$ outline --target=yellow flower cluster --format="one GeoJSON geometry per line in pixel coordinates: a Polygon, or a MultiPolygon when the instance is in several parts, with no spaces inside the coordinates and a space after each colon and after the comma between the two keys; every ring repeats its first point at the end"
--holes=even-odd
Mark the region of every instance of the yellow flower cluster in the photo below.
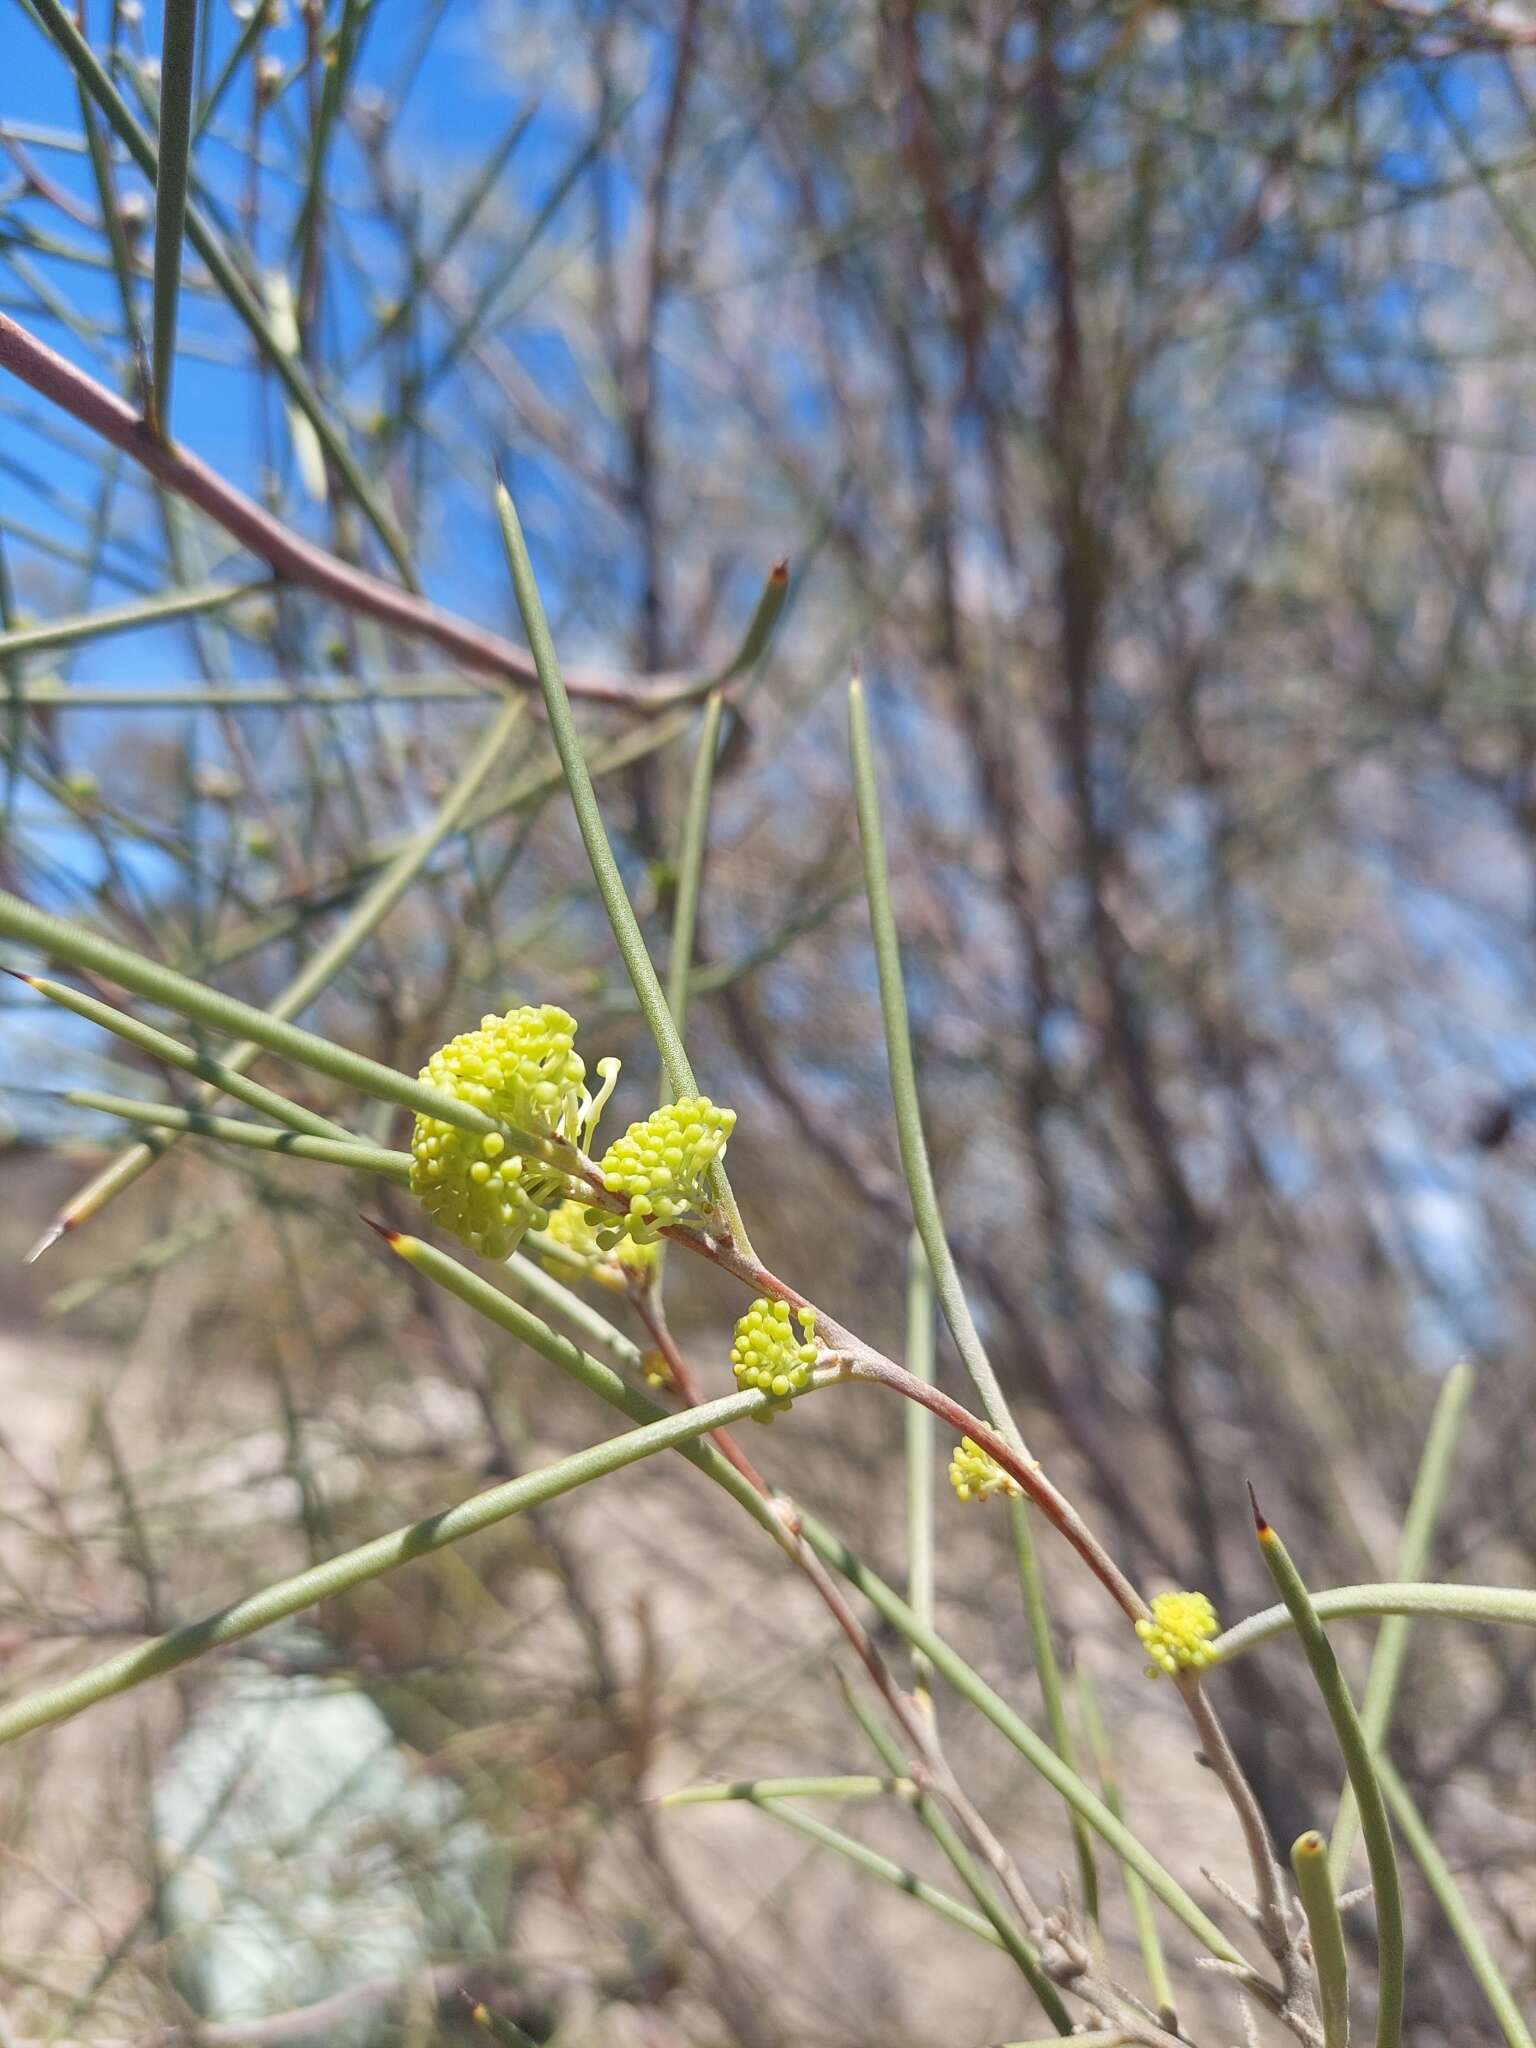
{"type": "Polygon", "coordinates": [[[1156,1677],[1160,1671],[1172,1676],[1181,1668],[1201,1668],[1212,1662],[1210,1639],[1218,1633],[1219,1623],[1214,1607],[1206,1594],[1196,1591],[1160,1593],[1151,1601],[1152,1617],[1135,1622],[1136,1631],[1152,1660],[1147,1669],[1147,1676],[1156,1677]]]}
{"type": "Polygon", "coordinates": [[[663,1352],[653,1348],[642,1352],[640,1359],[640,1370],[648,1386],[656,1390],[669,1387],[674,1383],[672,1370],[663,1352]]]}
{"type": "Polygon", "coordinates": [[[461,1034],[432,1055],[419,1078],[509,1127],[480,1137],[425,1114],[416,1117],[411,1144],[410,1188],[433,1218],[471,1248],[496,1261],[507,1258],[527,1230],[540,1225],[565,1192],[565,1175],[525,1141],[570,1148],[586,1143],[619,1072],[616,1059],[597,1062],[605,1083],[595,1098],[585,1088],[585,1064],[574,1049],[576,1021],[552,1004],[484,1016],[478,1029],[461,1034]]]}
{"type": "Polygon", "coordinates": [[[600,1059],[595,1068],[603,1083],[594,1096],[587,1088],[585,1063],[575,1050],[576,1022],[564,1009],[546,1003],[488,1016],[433,1054],[419,1078],[504,1127],[480,1136],[426,1113],[416,1117],[411,1143],[410,1188],[435,1220],[482,1256],[506,1260],[529,1229],[542,1230],[603,1285],[618,1289],[655,1268],[661,1231],[676,1222],[701,1222],[711,1213],[708,1173],[722,1156],[736,1121],[735,1111],[694,1096],[658,1108],[609,1147],[599,1166],[605,1189],[625,1201],[625,1211],[614,1215],[578,1198],[587,1168],[583,1159],[620,1069],[617,1059],[600,1059]]]}
{"type": "Polygon", "coordinates": [[[567,1199],[548,1217],[543,1234],[585,1268],[588,1278],[616,1292],[625,1290],[627,1274],[640,1279],[654,1271],[659,1257],[658,1243],[642,1243],[620,1233],[620,1219],[606,1215],[578,1199],[567,1199]]]}
{"type": "Polygon", "coordinates": [[[773,1404],[754,1419],[770,1422],[776,1414],[787,1411],[795,1394],[809,1385],[819,1352],[813,1337],[815,1314],[809,1307],[800,1308],[792,1322],[789,1306],[782,1301],[760,1296],[736,1323],[730,1357],[737,1382],[743,1390],[755,1389],[771,1396],[773,1404]],[[804,1341],[797,1341],[794,1320],[799,1323],[804,1341]]]}
{"type": "Polygon", "coordinates": [[[626,1197],[629,1206],[623,1226],[638,1243],[653,1243],[667,1225],[704,1219],[711,1207],[707,1184],[710,1167],[722,1157],[736,1121],[736,1113],[700,1097],[687,1098],[659,1108],[643,1121],[635,1123],[606,1152],[599,1167],[608,1192],[626,1197]]]}
{"type": "Polygon", "coordinates": [[[948,1474],[951,1485],[960,1502],[983,1501],[995,1495],[1016,1496],[1022,1491],[1015,1479],[967,1435],[952,1453],[948,1474]]]}
{"type": "MultiPolygon", "coordinates": [[[[549,1217],[544,1226],[545,1237],[575,1260],[592,1264],[604,1255],[605,1247],[599,1242],[598,1233],[589,1219],[589,1206],[580,1200],[567,1198],[549,1217]]],[[[547,1260],[552,1269],[561,1261],[547,1260]]]]}

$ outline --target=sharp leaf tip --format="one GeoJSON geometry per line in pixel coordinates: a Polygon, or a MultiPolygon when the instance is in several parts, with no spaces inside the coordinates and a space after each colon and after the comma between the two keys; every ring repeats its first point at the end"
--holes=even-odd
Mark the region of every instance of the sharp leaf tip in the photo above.
{"type": "Polygon", "coordinates": [[[31,1265],[41,1259],[66,1232],[70,1226],[67,1221],[55,1221],[40,1237],[25,1255],[24,1264],[31,1265]]]}

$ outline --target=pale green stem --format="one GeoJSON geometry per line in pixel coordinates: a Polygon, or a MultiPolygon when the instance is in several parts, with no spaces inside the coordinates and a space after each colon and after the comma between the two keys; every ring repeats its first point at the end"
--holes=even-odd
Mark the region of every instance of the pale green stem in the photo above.
{"type": "Polygon", "coordinates": [[[1378,1775],[1397,1826],[1462,1949],[1474,1979],[1486,1999],[1509,2048],[1536,2048],[1536,2042],[1449,1868],[1389,1757],[1381,1756],[1377,1762],[1378,1775]]]}
{"type": "Polygon", "coordinates": [[[681,1038],[685,1028],[703,870],[707,850],[709,815],[724,698],[715,690],[707,699],[693,768],[678,855],[666,994],[667,1007],[681,1038]]]}
{"type": "MultiPolygon", "coordinates": [[[[1052,1745],[1066,1764],[1076,1770],[1077,1760],[1065,1709],[1062,1682],[1036,1549],[1029,1503],[1021,1497],[1009,1497],[1008,1506],[1017,1567],[1046,1720],[1052,1745]]],[[[1084,1911],[1095,1925],[1099,1918],[1099,1887],[1091,1836],[1080,1815],[1070,1815],[1084,1911]]]]}
{"type": "Polygon", "coordinates": [[[118,1008],[58,982],[30,975],[19,977],[47,1000],[108,1030],[118,1038],[145,1051],[161,1063],[204,1080],[220,1094],[238,1100],[294,1130],[348,1144],[358,1142],[348,1130],[226,1066],[210,1056],[186,1045],[118,1008]]]}
{"type": "Polygon", "coordinates": [[[985,1918],[913,1872],[845,1834],[792,1807],[765,1800],[756,1802],[760,1810],[819,1846],[830,1849],[869,1876],[912,1897],[958,1927],[996,1948],[1004,1946],[995,1928],[985,1918]]]}
{"type": "MultiPolygon", "coordinates": [[[[1140,1872],[1154,1893],[1217,1958],[1245,1968],[1244,1958],[1168,1872],[952,1648],[927,1625],[833,1533],[809,1516],[800,1516],[800,1532],[813,1551],[843,1577],[1003,1734],[1068,1803],[1076,1806],[1113,1851],[1140,1872]]],[[[667,1411],[479,1275],[422,1239],[386,1232],[394,1252],[473,1309],[526,1344],[590,1392],[640,1423],[652,1421],[667,1411]]],[[[711,1445],[683,1445],[681,1453],[725,1490],[779,1545],[793,1553],[776,1510],[711,1445]]]]}
{"type": "Polygon", "coordinates": [[[849,686],[850,742],[866,889],[877,966],[889,1072],[901,1159],[917,1229],[927,1256],[941,1308],[989,1420],[1026,1457],[1027,1452],[977,1330],[947,1238],[925,1138],[882,829],[877,774],[861,682],[856,679],[849,686]]]}
{"type": "Polygon", "coordinates": [[[258,38],[271,24],[268,0],[256,0],[217,76],[202,99],[197,111],[193,132],[194,143],[200,138],[258,38]]]}
{"type": "Polygon", "coordinates": [[[497,1128],[494,1120],[447,1094],[413,1081],[386,1066],[186,977],[101,935],[40,910],[7,892],[0,891],[0,935],[105,978],[225,1035],[251,1034],[250,1058],[260,1047],[382,1100],[390,1101],[480,1135],[497,1128]]]}
{"type": "Polygon", "coordinates": [[[559,1318],[618,1371],[637,1372],[641,1365],[641,1348],[604,1316],[593,1303],[565,1285],[535,1257],[520,1251],[507,1261],[505,1269],[510,1280],[545,1312],[559,1318]]]}
{"type": "MultiPolygon", "coordinates": [[[[665,997],[680,1038],[685,1033],[703,870],[707,851],[709,816],[724,699],[717,689],[707,699],[691,778],[676,866],[674,903],[665,997]]],[[[660,1243],[650,1283],[654,1289],[662,1286],[667,1247],[660,1243]]],[[[665,1081],[658,1097],[662,1105],[671,1098],[665,1081]]]]}
{"type": "MultiPolygon", "coordinates": [[[[934,1419],[930,1411],[917,1402],[905,1403],[905,1440],[907,1479],[907,1601],[925,1626],[934,1620],[934,1419]]],[[[906,1367],[916,1379],[931,1385],[935,1380],[934,1309],[931,1276],[920,1238],[914,1233],[908,1248],[906,1367]]],[[[924,1710],[932,1716],[931,1674],[925,1658],[913,1657],[913,1691],[924,1710]]]]}
{"type": "MultiPolygon", "coordinates": [[[[1422,1576],[1449,1478],[1450,1465],[1472,1387],[1472,1368],[1462,1361],[1447,1374],[1432,1417],[1403,1528],[1394,1572],[1398,1581],[1414,1581],[1422,1576]]],[[[1385,1619],[1377,1639],[1361,1701],[1361,1722],[1372,1754],[1379,1753],[1387,1732],[1407,1646],[1410,1623],[1402,1616],[1385,1619]]],[[[1345,1784],[1329,1847],[1329,1871],[1334,1888],[1341,1886],[1358,1830],[1358,1814],[1352,1787],[1345,1784]]]]}
{"type": "MultiPolygon", "coordinates": [[[[700,1094],[683,1042],[640,930],[607,835],[516,509],[505,486],[497,479],[496,500],[512,583],[545,701],[550,727],[594,878],[638,1002],[652,1034],[674,1100],[700,1094]]],[[[752,1248],[722,1165],[717,1161],[711,1172],[711,1186],[735,1245],[748,1257],[752,1248]]]]}
{"type": "Polygon", "coordinates": [[[902,1776],[881,1777],[855,1774],[841,1776],[740,1780],[696,1784],[662,1795],[655,1803],[662,1808],[674,1808],[734,1801],[753,1801],[790,1798],[816,1798],[837,1801],[893,1797],[911,1801],[916,1789],[911,1780],[902,1776]]]}
{"type": "Polygon", "coordinates": [[[886,1620],[928,1656],[935,1670],[990,1722],[1115,1853],[1140,1873],[1153,1893],[1219,1959],[1246,1969],[1246,1960],[1172,1876],[1078,1776],[930,1626],[922,1624],[903,1600],[856,1557],[842,1540],[812,1516],[801,1513],[801,1535],[815,1553],[846,1579],[886,1620]]]}
{"type": "MultiPolygon", "coordinates": [[[[928,1793],[918,1790],[914,1804],[917,1816],[991,1925],[1033,1992],[1058,2036],[1070,2035],[1072,2022],[1056,1987],[1044,1973],[1037,1952],[988,1881],[944,1808],[928,1793]]],[[[900,1750],[892,1738],[847,1684],[843,1685],[845,1701],[873,1748],[893,1773],[903,1768],[900,1750]]]]}
{"type": "MultiPolygon", "coordinates": [[[[680,707],[634,729],[602,752],[593,765],[599,776],[617,772],[664,749],[687,730],[693,715],[687,707],[680,707]]],[[[563,786],[564,777],[557,763],[519,777],[510,788],[472,805],[458,822],[465,832],[478,830],[502,818],[539,805],[550,792],[563,786]]],[[[236,932],[214,952],[214,964],[225,966],[289,935],[305,923],[305,910],[297,907],[236,932]]],[[[361,850],[352,874],[335,878],[322,886],[330,897],[351,889],[365,874],[389,870],[414,851],[418,839],[410,837],[361,850]]]]}
{"type": "MultiPolygon", "coordinates": [[[[76,645],[122,631],[159,626],[175,619],[221,609],[243,599],[271,593],[274,587],[270,577],[237,584],[209,584],[172,592],[167,595],[18,628],[0,635],[0,661],[76,645]]],[[[60,685],[50,689],[37,687],[22,700],[51,706],[68,706],[76,701],[73,693],[60,685]]],[[[190,692],[181,697],[161,692],[157,702],[192,701],[190,692]]],[[[118,702],[115,693],[105,690],[96,694],[106,703],[118,702]]],[[[228,692],[231,703],[247,702],[242,693],[228,692]]]]}
{"type": "Polygon", "coordinates": [[[1322,2048],[1349,2048],[1350,2024],[1347,1954],[1342,1923],[1323,1837],[1312,1829],[1299,1836],[1291,1849],[1291,1864],[1309,1934],[1323,2035],[1322,2048]]]}
{"type": "Polygon", "coordinates": [[[154,1103],[92,1090],[63,1090],[62,1099],[77,1107],[148,1125],[155,1129],[193,1134],[238,1147],[266,1151],[382,1176],[404,1184],[409,1180],[411,1154],[377,1147],[352,1139],[340,1141],[287,1129],[277,1129],[170,1104],[154,1103]]]}
{"type": "Polygon", "coordinates": [[[163,438],[171,438],[171,398],[190,156],[198,0],[164,0],[162,54],[159,84],[159,127],[155,185],[155,224],[151,403],[155,425],[163,438]]]}
{"type": "MultiPolygon", "coordinates": [[[[1178,2023],[1173,1989],[1147,1888],[1136,1870],[1122,1862],[1120,1867],[1152,2002],[1169,2032],[1176,2032],[1178,2023]]],[[[1089,1750],[1094,1758],[1104,1801],[1116,1818],[1124,1820],[1123,1804],[1110,1748],[1098,1707],[1096,1691],[1087,1669],[1079,1669],[1076,1680],[1078,1700],[1089,1750]]]]}
{"type": "MultiPolygon", "coordinates": [[[[69,686],[49,676],[22,686],[13,696],[24,708],[66,712],[78,710],[100,711],[197,710],[315,707],[326,710],[406,703],[484,701],[484,686],[423,673],[417,677],[384,681],[372,686],[341,676],[309,687],[258,680],[236,684],[161,686],[69,686]]],[[[87,615],[92,622],[108,616],[104,612],[87,615]]],[[[252,590],[271,588],[258,583],[252,590]]]]}
{"type": "MultiPolygon", "coordinates": [[[[482,787],[521,724],[527,707],[522,699],[510,699],[488,725],[428,825],[401,846],[329,938],[309,958],[299,972],[262,1012],[241,1005],[242,1019],[214,1027],[248,1035],[225,1056],[224,1066],[242,1072],[271,1041],[262,1034],[303,1012],[366,942],[415,881],[436,850],[464,821],[482,787]]],[[[60,1227],[71,1228],[102,1208],[139,1178],[157,1155],[146,1146],[136,1144],[76,1195],[60,1217],[60,1227]]],[[[476,1127],[439,1109],[430,1113],[468,1129],[476,1127]]],[[[306,1045],[325,1047],[327,1042],[299,1032],[306,1045]]],[[[387,1068],[378,1068],[396,1086],[403,1078],[387,1068]]],[[[379,1094],[379,1086],[353,1082],[368,1094],[379,1094]]],[[[0,933],[5,930],[0,903],[0,933]]]]}
{"type": "Polygon", "coordinates": [[[1355,1706],[1309,1592],[1278,1534],[1259,1515],[1255,1506],[1260,1552],[1291,1616],[1335,1732],[1348,1777],[1355,1790],[1371,1874],[1377,1923],[1378,1953],[1377,2048],[1399,2048],[1402,2032],[1405,1984],[1405,1945],[1402,1898],[1395,1852],[1380,1783],[1355,1706]]]}
{"type": "MultiPolygon", "coordinates": [[[[469,2008],[468,2015],[470,2022],[494,2040],[504,2044],[506,2048],[538,2048],[532,2037],[507,2016],[493,2012],[482,2003],[478,2003],[469,2008]]],[[[558,2048],[558,2037],[551,2037],[550,2048],[558,2048]]]]}
{"type": "Polygon", "coordinates": [[[471,1498],[457,1506],[380,1537],[144,1645],[110,1659],[75,1678],[0,1708],[0,1744],[59,1721],[325,1601],[335,1599],[416,1559],[480,1533],[502,1521],[659,1452],[692,1445],[708,1433],[748,1418],[768,1404],[768,1397],[754,1392],[734,1394],[697,1408],[673,1414],[471,1498]]]}
{"type": "MultiPolygon", "coordinates": [[[[1396,1615],[1415,1619],[1439,1619],[1536,1628],[1536,1590],[1441,1583],[1374,1583],[1325,1590],[1311,1594],[1313,1607],[1323,1621],[1396,1615]]],[[[1294,1625],[1286,1606],[1275,1606],[1245,1619],[1213,1640],[1211,1648],[1215,1662],[1226,1662],[1280,1636],[1294,1625]]]]}
{"type": "Polygon", "coordinates": [[[723,665],[712,673],[702,684],[691,689],[689,694],[698,695],[720,689],[754,669],[766,651],[786,601],[789,587],[789,566],[787,560],[780,560],[771,569],[741,642],[723,665]]]}
{"type": "MultiPolygon", "coordinates": [[[[850,744],[868,904],[879,982],[889,1072],[902,1164],[917,1229],[944,1315],[989,1422],[1024,1458],[1029,1455],[975,1324],[946,1234],[924,1132],[880,810],[878,778],[862,685],[856,678],[849,687],[850,744]]],[[[1025,1608],[1052,1742],[1069,1767],[1073,1761],[1053,1638],[1034,1551],[1026,1501],[1011,1502],[1012,1531],[1025,1608]]],[[[1088,1911],[1097,1916],[1097,1877],[1088,1835],[1075,1814],[1072,1820],[1079,1872],[1088,1911]]]]}

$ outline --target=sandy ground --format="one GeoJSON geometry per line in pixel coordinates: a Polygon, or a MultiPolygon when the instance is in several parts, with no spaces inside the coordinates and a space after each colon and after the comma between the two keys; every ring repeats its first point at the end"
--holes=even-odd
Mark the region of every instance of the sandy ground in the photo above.
{"type": "MultiPolygon", "coordinates": [[[[841,1707],[833,1669],[850,1666],[821,1604],[728,1503],[675,1463],[656,1462],[560,1508],[554,1525],[626,1686],[657,1725],[644,1785],[650,1794],[706,1779],[878,1769],[841,1707]]],[[[942,2048],[1012,2041],[1041,2030],[1009,1962],[743,1803],[665,1812],[657,1834],[691,1912],[745,1995],[767,2005],[787,2041],[942,2048]]],[[[132,1516],[106,1477],[100,1416],[145,1494],[143,1540],[161,1550],[184,1502],[219,1501],[214,1546],[259,1584],[263,1524],[293,1511],[281,1432],[228,1401],[226,1441],[178,1445],[176,1461],[155,1455],[166,1418],[160,1376],[142,1344],[127,1359],[49,1337],[0,1338],[0,1565],[14,1613],[79,1618],[91,1631],[143,1605],[132,1516]]],[[[63,2038],[141,2040],[182,2012],[154,1926],[143,1790],[207,1675],[151,1685],[12,1749],[1,1766],[0,1962],[13,2038],[63,2026],[63,2038]]],[[[523,1819],[533,1838],[579,1840],[565,1883],[550,1882],[547,1858],[517,1920],[518,1948],[567,2020],[566,2039],[600,2048],[647,2048],[720,2038],[680,1995],[657,2005],[605,1999],[593,1982],[618,1976],[657,1879],[625,1829],[593,1827],[586,1815],[617,1769],[608,1740],[585,1756],[570,1723],[550,1748],[523,1819]]],[[[1159,1853],[1219,1916],[1232,1919],[1198,1873],[1206,1865],[1241,1883],[1233,1831],[1216,1787],[1198,1767],[1170,1689],[1146,1684],[1132,1643],[1107,1621],[1100,1590],[1069,1560],[1051,1573],[1060,1614],[1097,1677],[1111,1724],[1133,1717],[1138,1768],[1127,1801],[1159,1853]]],[[[946,1495],[941,1624],[1002,1692],[1039,1720],[1000,1515],[959,1509],[946,1495]]],[[[953,1762],[1046,1901],[1060,1898],[1072,1857],[1058,1802],[976,1715],[942,1696],[938,1712],[953,1762]]],[[[515,1689],[557,1678],[579,1652],[553,1576],[535,1560],[506,1667],[515,1689]]],[[[899,1571],[900,1473],[872,1464],[835,1518],[881,1569],[899,1571]]],[[[909,1811],[888,1802],[815,1811],[886,1854],[954,1887],[909,1811]]],[[[469,1396],[440,1384],[367,1419],[372,1437],[473,1437],[469,1396]]],[[[83,1661],[79,1641],[35,1640],[26,1619],[9,1626],[10,1677],[31,1683],[83,1661]]],[[[326,1496],[369,1525],[370,1462],[317,1448],[326,1496]]],[[[1115,1969],[1136,1980],[1123,1892],[1105,1864],[1106,1920],[1115,1969]]],[[[578,1423],[563,1411],[538,1457],[571,1447],[578,1423]]],[[[811,1472],[834,1457],[825,1428],[815,1441],[811,1472]]],[[[779,1467],[794,1458],[782,1426],[770,1449],[779,1467]]],[[[1239,2038],[1232,2009],[1210,2041],[1239,2038]]],[[[496,1743],[495,1723],[465,1743],[496,1743]]],[[[338,1447],[355,1418],[336,1416],[338,1447]]]]}

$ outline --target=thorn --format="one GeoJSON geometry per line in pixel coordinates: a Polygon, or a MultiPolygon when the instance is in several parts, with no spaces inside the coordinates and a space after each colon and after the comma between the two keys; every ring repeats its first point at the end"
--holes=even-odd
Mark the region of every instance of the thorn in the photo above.
{"type": "Polygon", "coordinates": [[[394,1250],[402,1239],[403,1233],[380,1223],[362,1212],[358,1212],[361,1220],[394,1250]]]}
{"type": "Polygon", "coordinates": [[[771,585],[780,586],[786,584],[789,578],[790,566],[789,558],[785,556],[775,561],[770,571],[769,581],[771,585]]]}
{"type": "Polygon", "coordinates": [[[23,1263],[30,1265],[36,1263],[66,1232],[72,1226],[66,1221],[61,1220],[53,1223],[41,1236],[26,1254],[23,1263]]]}
{"type": "Polygon", "coordinates": [[[37,978],[21,970],[5,967],[2,971],[34,989],[40,989],[40,984],[37,978]]]}
{"type": "Polygon", "coordinates": [[[1270,1532],[1270,1528],[1259,1506],[1252,1481],[1246,1482],[1257,1534],[1262,1537],[1270,1532]]]}

